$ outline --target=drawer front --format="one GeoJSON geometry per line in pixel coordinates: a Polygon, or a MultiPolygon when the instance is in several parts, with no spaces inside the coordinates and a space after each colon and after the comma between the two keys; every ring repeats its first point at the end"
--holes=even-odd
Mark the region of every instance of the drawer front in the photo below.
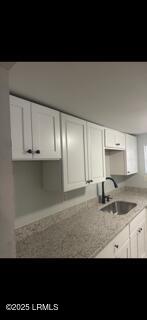
{"type": "Polygon", "coordinates": [[[133,220],[130,224],[130,233],[131,233],[141,225],[142,225],[143,221],[145,220],[146,210],[147,209],[143,209],[133,220]]]}

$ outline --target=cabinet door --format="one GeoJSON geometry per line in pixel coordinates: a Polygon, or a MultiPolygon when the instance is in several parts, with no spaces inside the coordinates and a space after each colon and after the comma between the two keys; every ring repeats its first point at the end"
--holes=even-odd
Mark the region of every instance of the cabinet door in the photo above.
{"type": "Polygon", "coordinates": [[[125,149],[125,134],[121,132],[117,132],[116,130],[115,139],[115,146],[122,149],[125,149]]]}
{"type": "Polygon", "coordinates": [[[129,226],[126,226],[115,238],[113,242],[114,252],[115,258],[129,258],[130,256],[130,251],[129,234],[129,226]]]}
{"type": "Polygon", "coordinates": [[[132,233],[130,238],[131,250],[131,258],[145,258],[146,256],[146,235],[145,226],[145,222],[140,226],[132,233]]]}
{"type": "Polygon", "coordinates": [[[101,127],[97,125],[87,122],[87,127],[88,147],[88,179],[93,181],[91,182],[96,183],[97,183],[101,182],[105,180],[105,165],[104,146],[104,129],[101,127]]]}
{"type": "Polygon", "coordinates": [[[138,231],[136,228],[134,232],[132,232],[132,234],[130,236],[130,244],[131,258],[138,258],[138,231]]]}
{"type": "Polygon", "coordinates": [[[24,100],[13,96],[10,96],[10,114],[11,130],[12,150],[12,160],[32,160],[32,153],[28,153],[32,151],[32,142],[31,121],[31,113],[30,102],[24,100]]]}
{"type": "Polygon", "coordinates": [[[138,171],[137,150],[137,138],[135,136],[127,135],[126,136],[126,173],[128,174],[132,174],[137,172],[138,171]]]}
{"type": "Polygon", "coordinates": [[[109,149],[124,150],[125,148],[125,134],[121,132],[111,129],[107,129],[106,127],[105,132],[105,147],[109,149]]]}
{"type": "Polygon", "coordinates": [[[110,243],[95,257],[98,258],[115,258],[114,253],[114,248],[112,243],[110,243]]]}
{"type": "Polygon", "coordinates": [[[129,226],[126,226],[109,244],[95,257],[98,258],[129,258],[130,256],[130,251],[129,234],[129,226]]]}
{"type": "Polygon", "coordinates": [[[129,258],[130,256],[130,245],[129,238],[120,248],[115,251],[115,258],[129,258]]]}
{"type": "Polygon", "coordinates": [[[62,137],[63,159],[63,173],[64,191],[68,191],[74,189],[75,189],[87,186],[86,182],[88,178],[87,155],[87,150],[86,127],[86,121],[64,114],[61,115],[62,121],[62,137]]]}
{"type": "Polygon", "coordinates": [[[146,230],[145,221],[144,221],[138,230],[138,258],[145,258],[146,256],[146,230]]]}
{"type": "Polygon", "coordinates": [[[147,239],[146,230],[146,211],[144,208],[144,210],[140,212],[140,214],[136,216],[130,224],[130,238],[131,254],[131,258],[145,258],[146,256],[147,242],[146,244],[147,239]]]}
{"type": "Polygon", "coordinates": [[[42,159],[44,160],[53,159],[57,159],[61,158],[60,143],[60,131],[59,116],[59,112],[55,110],[36,104],[32,103],[32,121],[33,143],[33,159],[37,159],[38,160],[42,159]]]}
{"type": "Polygon", "coordinates": [[[105,129],[105,147],[108,148],[114,148],[116,147],[115,142],[115,131],[111,129],[105,129]]]}

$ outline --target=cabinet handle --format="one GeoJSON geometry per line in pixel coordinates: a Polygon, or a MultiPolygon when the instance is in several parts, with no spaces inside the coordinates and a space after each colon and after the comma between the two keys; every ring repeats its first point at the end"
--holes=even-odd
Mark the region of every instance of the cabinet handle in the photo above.
{"type": "Polygon", "coordinates": [[[32,154],[34,152],[30,149],[29,148],[26,152],[30,154],[32,154]]]}
{"type": "Polygon", "coordinates": [[[40,154],[40,150],[36,150],[35,153],[40,154]]]}
{"type": "Polygon", "coordinates": [[[130,173],[130,171],[127,171],[127,173],[130,173]]]}
{"type": "Polygon", "coordinates": [[[120,145],[120,143],[116,143],[115,145],[120,145]]]}
{"type": "Polygon", "coordinates": [[[109,195],[107,197],[106,195],[107,202],[111,201],[109,200],[113,198],[109,195]]]}
{"type": "Polygon", "coordinates": [[[119,246],[115,244],[114,247],[116,248],[120,247],[119,246]]]}
{"type": "Polygon", "coordinates": [[[87,180],[86,183],[90,183],[94,181],[92,180],[87,180]]]}
{"type": "Polygon", "coordinates": [[[139,234],[142,230],[142,228],[139,228],[138,230],[139,234]]]}

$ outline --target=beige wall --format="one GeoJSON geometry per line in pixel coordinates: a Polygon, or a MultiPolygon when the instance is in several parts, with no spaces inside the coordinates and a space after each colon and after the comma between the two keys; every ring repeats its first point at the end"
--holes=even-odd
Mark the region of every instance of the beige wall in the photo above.
{"type": "MultiPolygon", "coordinates": [[[[26,224],[39,219],[70,207],[74,205],[79,204],[89,199],[95,198],[99,194],[101,194],[101,183],[97,185],[96,184],[87,186],[86,188],[82,188],[68,192],[64,193],[62,190],[61,181],[61,161],[48,161],[46,162],[49,167],[51,172],[49,184],[49,190],[47,190],[43,182],[43,161],[14,161],[13,164],[14,177],[15,191],[16,215],[16,227],[26,224]]],[[[119,187],[123,187],[125,184],[126,177],[120,177],[116,176],[115,179],[119,187]]],[[[105,191],[106,193],[114,189],[113,183],[110,181],[105,181],[105,191]]],[[[109,176],[110,174],[109,156],[109,152],[106,151],[106,175],[109,176]]]]}
{"type": "Polygon", "coordinates": [[[11,150],[10,127],[9,102],[8,74],[8,71],[0,67],[0,258],[8,258],[15,257],[15,249],[14,226],[14,197],[13,177],[11,157],[11,150]]]}
{"type": "MultiPolygon", "coordinates": [[[[112,176],[110,173],[110,157],[109,155],[111,151],[107,150],[105,152],[105,156],[106,172],[106,176],[111,176],[117,183],[119,188],[122,187],[124,187],[126,183],[127,177],[123,176],[112,176]]],[[[108,180],[105,183],[105,193],[109,193],[110,191],[114,190],[114,185],[112,181],[108,180]]],[[[101,184],[98,185],[98,191],[100,195],[101,193],[101,184]]]]}
{"type": "MultiPolygon", "coordinates": [[[[43,182],[43,161],[14,161],[13,164],[15,191],[16,215],[16,227],[23,225],[57,212],[63,210],[72,206],[83,202],[87,200],[92,198],[97,197],[97,185],[92,185],[85,188],[82,188],[65,193],[64,194],[59,184],[58,186],[58,178],[55,171],[53,177],[57,180],[56,185],[51,183],[50,184],[50,191],[45,190],[43,182]],[[52,184],[54,190],[51,190],[52,184]]],[[[57,161],[48,161],[48,166],[52,165],[52,170],[54,165],[56,166],[57,161]]]]}

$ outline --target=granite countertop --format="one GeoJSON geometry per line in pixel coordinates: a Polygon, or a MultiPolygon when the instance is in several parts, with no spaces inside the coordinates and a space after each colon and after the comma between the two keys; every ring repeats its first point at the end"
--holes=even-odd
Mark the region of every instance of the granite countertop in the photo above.
{"type": "Polygon", "coordinates": [[[95,258],[101,250],[136,216],[143,208],[147,206],[147,192],[134,192],[125,190],[113,196],[113,198],[109,203],[113,202],[115,200],[128,201],[137,203],[137,206],[124,215],[114,215],[111,213],[99,211],[104,205],[98,203],[94,206],[90,208],[83,208],[79,211],[56,222],[56,218],[53,223],[42,230],[38,230],[17,241],[17,257],[24,258],[95,258]]]}

